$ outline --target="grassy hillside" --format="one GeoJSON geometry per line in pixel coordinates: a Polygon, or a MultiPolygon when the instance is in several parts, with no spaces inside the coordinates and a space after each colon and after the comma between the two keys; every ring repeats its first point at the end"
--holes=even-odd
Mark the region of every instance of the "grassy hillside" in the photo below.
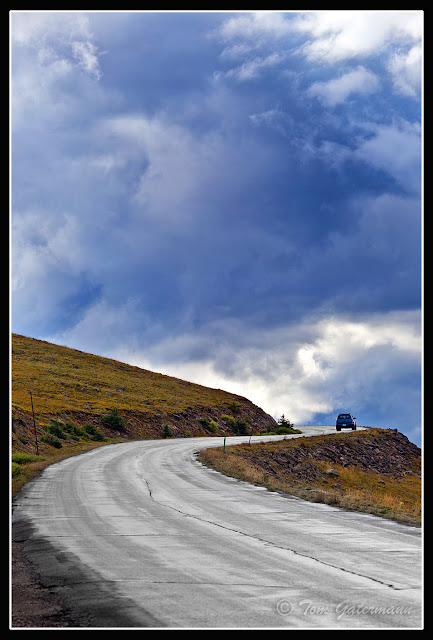
{"type": "Polygon", "coordinates": [[[108,407],[115,407],[120,410],[135,410],[147,415],[163,412],[169,413],[197,405],[215,405],[237,400],[235,395],[187,382],[168,376],[148,371],[110,359],[22,336],[12,335],[12,400],[15,406],[25,409],[30,409],[30,390],[37,399],[39,413],[54,414],[68,410],[95,413],[105,412],[108,407]]]}
{"type": "MultiPolygon", "coordinates": [[[[248,400],[231,393],[199,385],[77,350],[14,334],[12,338],[12,393],[13,449],[17,451],[34,452],[34,441],[30,391],[33,397],[37,433],[40,439],[54,434],[62,445],[85,439],[82,428],[87,425],[87,435],[96,428],[106,437],[144,438],[148,437],[213,435],[233,432],[233,423],[242,425],[254,433],[276,422],[272,418],[248,400]],[[110,422],[104,421],[106,415],[118,417],[110,422]]],[[[42,451],[50,450],[47,442],[41,441],[42,451]]]]}

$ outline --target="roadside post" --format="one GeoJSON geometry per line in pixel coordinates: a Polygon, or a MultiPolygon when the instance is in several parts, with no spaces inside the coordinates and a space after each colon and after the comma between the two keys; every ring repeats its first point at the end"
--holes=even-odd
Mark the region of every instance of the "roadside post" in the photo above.
{"type": "Polygon", "coordinates": [[[36,454],[39,455],[38,448],[37,430],[36,429],[35,418],[33,404],[32,393],[30,390],[31,405],[32,409],[33,421],[34,430],[35,438],[36,450],[36,454]]]}
{"type": "Polygon", "coordinates": [[[224,454],[225,452],[226,436],[224,436],[223,452],[224,454]]]}

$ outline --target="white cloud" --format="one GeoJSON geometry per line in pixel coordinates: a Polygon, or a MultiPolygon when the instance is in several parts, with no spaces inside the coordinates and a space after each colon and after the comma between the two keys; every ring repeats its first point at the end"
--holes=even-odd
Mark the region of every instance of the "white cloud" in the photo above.
{"type": "Polygon", "coordinates": [[[306,12],[298,15],[293,26],[300,32],[309,35],[313,38],[302,47],[302,51],[309,60],[333,63],[338,61],[378,54],[391,43],[413,44],[420,41],[422,36],[422,11],[411,12],[362,10],[358,11],[333,11],[326,11],[306,12]]]}
{"type": "MultiPolygon", "coordinates": [[[[253,49],[267,46],[268,58],[281,52],[282,44],[287,52],[292,41],[292,50],[313,63],[333,65],[347,61],[381,56],[385,64],[385,68],[391,75],[395,90],[406,95],[415,96],[420,89],[422,52],[423,11],[327,10],[323,11],[279,12],[253,12],[229,18],[220,26],[219,37],[230,45],[225,48],[222,55],[226,58],[248,56],[253,49]],[[303,44],[294,44],[297,35],[307,38],[303,44]]],[[[327,85],[317,84],[314,90],[332,105],[343,100],[350,92],[355,92],[354,77],[347,74],[344,79],[340,78],[327,85]]],[[[367,77],[364,73],[359,91],[370,92],[375,89],[373,74],[367,77]]],[[[246,60],[246,64],[230,71],[229,75],[245,74],[248,78],[250,65],[254,70],[254,61],[246,60]]]]}
{"type": "Polygon", "coordinates": [[[363,67],[360,66],[355,69],[336,78],[327,82],[315,82],[307,92],[312,96],[316,96],[323,102],[329,106],[333,107],[338,104],[345,101],[348,97],[355,93],[363,95],[368,95],[375,92],[379,85],[379,81],[376,75],[363,67]]]}
{"type": "Polygon", "coordinates": [[[239,81],[244,81],[253,79],[258,77],[263,70],[271,67],[275,67],[285,60],[287,54],[283,53],[273,53],[265,57],[257,57],[251,60],[246,61],[241,65],[226,72],[216,72],[213,77],[218,80],[222,77],[233,77],[239,81]]]}
{"type": "Polygon", "coordinates": [[[148,217],[185,224],[188,216],[188,208],[184,210],[184,217],[180,221],[179,213],[183,205],[199,187],[205,175],[211,173],[210,167],[215,149],[212,140],[200,141],[185,128],[169,122],[163,118],[148,118],[142,115],[131,114],[106,120],[98,126],[97,137],[109,149],[100,156],[101,167],[116,167],[131,162],[143,168],[137,172],[137,177],[130,194],[130,200],[148,217]]]}
{"type": "MultiPolygon", "coordinates": [[[[416,428],[420,417],[413,412],[420,398],[412,402],[406,381],[400,382],[401,377],[419,372],[421,349],[420,312],[394,312],[366,315],[356,320],[337,316],[325,318],[300,327],[284,327],[264,332],[259,330],[249,331],[236,323],[213,324],[194,333],[168,337],[156,342],[143,353],[137,345],[114,348],[109,355],[143,368],[153,370],[215,388],[223,389],[246,397],[278,419],[283,413],[297,424],[306,424],[318,413],[331,413],[346,410],[358,411],[362,406],[378,404],[377,413],[383,413],[384,423],[376,426],[400,426],[416,428]],[[197,358],[191,358],[192,352],[204,354],[197,358]],[[411,424],[403,424],[408,418],[411,424]]],[[[74,344],[70,335],[65,338],[68,344],[74,344]]],[[[359,424],[363,423],[363,416],[359,414],[359,424]]],[[[83,345],[83,334],[79,331],[80,340],[83,345]]]]}
{"type": "Polygon", "coordinates": [[[397,52],[391,55],[388,62],[388,69],[392,75],[395,88],[397,92],[409,96],[415,96],[421,90],[422,70],[422,46],[416,45],[407,52],[399,53],[397,52]]]}
{"type": "Polygon", "coordinates": [[[69,76],[76,70],[80,69],[89,78],[98,80],[101,75],[97,47],[92,41],[92,35],[89,31],[88,19],[82,13],[64,12],[11,12],[11,41],[13,77],[12,92],[13,115],[16,120],[21,112],[39,107],[43,107],[51,113],[62,109],[57,91],[60,80],[69,76]]]}
{"type": "Polygon", "coordinates": [[[378,78],[375,74],[361,66],[327,82],[317,82],[312,85],[308,91],[309,95],[318,97],[321,101],[329,106],[334,106],[345,101],[351,94],[357,94],[368,95],[375,92],[378,88],[379,84],[378,78]]]}
{"type": "Polygon", "coordinates": [[[411,190],[417,190],[421,189],[420,178],[421,156],[421,131],[419,125],[403,121],[388,125],[372,126],[375,135],[360,144],[354,153],[354,157],[362,160],[377,168],[389,173],[401,184],[411,190]]]}
{"type": "Polygon", "coordinates": [[[397,119],[388,124],[379,124],[363,121],[354,121],[354,125],[358,128],[358,135],[354,134],[351,140],[343,145],[334,141],[322,140],[318,146],[311,136],[307,133],[304,138],[299,137],[299,143],[303,144],[302,148],[304,156],[308,159],[314,156],[321,159],[327,166],[341,172],[347,162],[362,162],[388,174],[411,195],[419,195],[421,188],[421,159],[422,147],[421,140],[422,132],[419,124],[397,119]]]}
{"type": "Polygon", "coordinates": [[[73,41],[71,45],[74,57],[78,62],[81,68],[95,78],[99,79],[101,75],[99,67],[99,60],[97,54],[97,48],[89,41],[84,42],[82,41],[73,41]]]}
{"type": "Polygon", "coordinates": [[[236,38],[255,39],[266,39],[282,37],[291,32],[292,29],[289,22],[285,19],[285,14],[277,12],[260,11],[258,12],[250,12],[240,16],[232,17],[225,21],[221,27],[219,35],[225,40],[229,41],[236,38]]]}

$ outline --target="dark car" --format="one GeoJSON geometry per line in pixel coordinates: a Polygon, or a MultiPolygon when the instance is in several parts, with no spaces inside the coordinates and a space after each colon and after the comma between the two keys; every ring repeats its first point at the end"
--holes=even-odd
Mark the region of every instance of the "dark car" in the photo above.
{"type": "Polygon", "coordinates": [[[336,430],[340,432],[342,427],[347,427],[353,429],[351,430],[356,430],[356,418],[350,414],[348,413],[342,413],[338,415],[336,422],[336,430]]]}

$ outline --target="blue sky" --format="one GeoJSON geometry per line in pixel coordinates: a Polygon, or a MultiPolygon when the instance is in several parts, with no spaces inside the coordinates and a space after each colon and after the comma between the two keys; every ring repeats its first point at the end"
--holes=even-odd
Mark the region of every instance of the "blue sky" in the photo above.
{"type": "Polygon", "coordinates": [[[422,116],[423,12],[322,11],[318,12],[11,12],[11,331],[65,345],[244,395],[277,418],[283,413],[297,424],[332,424],[339,411],[352,411],[360,424],[396,428],[420,444],[422,413],[422,116]]]}

